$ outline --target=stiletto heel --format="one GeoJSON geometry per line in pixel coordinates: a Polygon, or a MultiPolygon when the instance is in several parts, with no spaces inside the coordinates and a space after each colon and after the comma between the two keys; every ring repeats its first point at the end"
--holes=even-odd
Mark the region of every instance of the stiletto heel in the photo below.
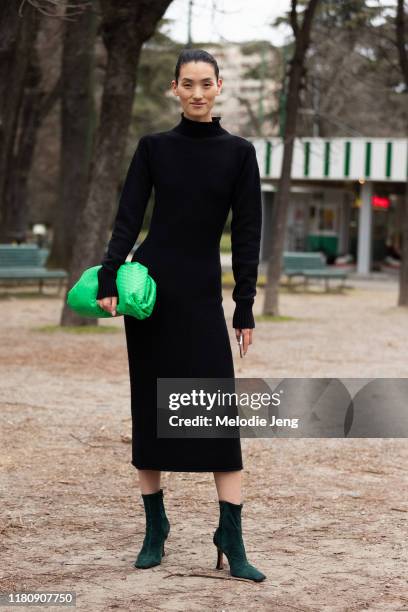
{"type": "Polygon", "coordinates": [[[219,548],[217,548],[217,552],[218,552],[216,569],[223,569],[223,551],[219,548]]]}
{"type": "Polygon", "coordinates": [[[220,512],[220,517],[219,524],[213,535],[213,543],[216,545],[218,553],[216,569],[223,569],[223,554],[224,552],[228,560],[231,575],[235,577],[240,577],[259,582],[264,580],[266,576],[252,565],[248,561],[242,536],[241,513],[243,504],[235,504],[223,500],[219,500],[220,512]]]}

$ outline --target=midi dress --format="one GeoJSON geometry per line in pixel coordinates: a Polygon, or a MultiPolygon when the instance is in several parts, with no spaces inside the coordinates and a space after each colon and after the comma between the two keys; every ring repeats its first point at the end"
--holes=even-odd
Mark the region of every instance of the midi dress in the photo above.
{"type": "Polygon", "coordinates": [[[212,117],[211,121],[201,122],[188,118],[181,111],[179,123],[167,131],[145,134],[139,140],[131,161],[122,190],[110,240],[99,271],[97,299],[118,295],[116,284],[117,270],[126,260],[140,233],[147,205],[153,189],[154,203],[148,234],[131,259],[145,265],[156,283],[156,301],[152,314],[143,320],[124,314],[124,324],[129,367],[132,428],[132,465],[139,469],[198,472],[243,470],[240,437],[173,438],[157,436],[157,378],[235,378],[233,355],[223,305],[220,242],[228,214],[231,209],[231,242],[234,285],[232,296],[235,303],[232,324],[233,329],[255,328],[253,309],[258,271],[262,216],[260,175],[254,146],[249,140],[223,129],[220,116],[212,117]]]}

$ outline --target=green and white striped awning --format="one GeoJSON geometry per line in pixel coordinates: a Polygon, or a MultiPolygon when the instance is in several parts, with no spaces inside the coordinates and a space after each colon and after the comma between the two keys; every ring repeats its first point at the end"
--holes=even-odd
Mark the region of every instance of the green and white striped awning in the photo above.
{"type": "MultiPolygon", "coordinates": [[[[371,180],[404,182],[408,181],[408,139],[398,138],[389,139],[385,138],[299,138],[295,139],[292,169],[292,178],[305,180],[371,180]]],[[[265,139],[251,139],[256,149],[261,178],[269,178],[278,179],[280,176],[283,152],[282,140],[277,137],[265,139]]]]}

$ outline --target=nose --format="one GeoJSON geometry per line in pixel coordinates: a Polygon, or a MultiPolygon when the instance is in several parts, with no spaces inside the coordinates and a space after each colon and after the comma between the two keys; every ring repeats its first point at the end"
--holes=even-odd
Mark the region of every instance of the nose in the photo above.
{"type": "Polygon", "coordinates": [[[193,98],[195,101],[199,101],[202,100],[202,94],[201,89],[202,88],[198,87],[193,90],[193,98]]]}

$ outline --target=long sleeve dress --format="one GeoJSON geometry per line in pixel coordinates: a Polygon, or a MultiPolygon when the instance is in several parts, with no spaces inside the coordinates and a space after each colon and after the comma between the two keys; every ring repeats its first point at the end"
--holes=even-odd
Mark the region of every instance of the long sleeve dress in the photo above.
{"type": "Polygon", "coordinates": [[[235,305],[232,328],[255,328],[252,309],[256,293],[262,218],[260,174],[254,146],[251,142],[224,129],[220,123],[221,117],[212,117],[212,122],[201,122],[189,119],[182,112],[179,123],[170,130],[144,135],[140,139],[130,164],[120,198],[111,238],[98,275],[99,280],[98,299],[118,295],[115,279],[118,267],[124,263],[139,235],[148,201],[154,187],[154,206],[148,234],[133,255],[132,261],[138,261],[147,267],[157,286],[156,302],[151,317],[141,320],[125,314],[124,319],[130,379],[132,430],[132,463],[136,468],[191,472],[239,470],[243,468],[240,438],[169,438],[157,436],[157,378],[234,378],[233,356],[223,306],[220,254],[220,240],[229,212],[232,208],[231,227],[232,266],[235,285],[233,291],[235,305]]]}

